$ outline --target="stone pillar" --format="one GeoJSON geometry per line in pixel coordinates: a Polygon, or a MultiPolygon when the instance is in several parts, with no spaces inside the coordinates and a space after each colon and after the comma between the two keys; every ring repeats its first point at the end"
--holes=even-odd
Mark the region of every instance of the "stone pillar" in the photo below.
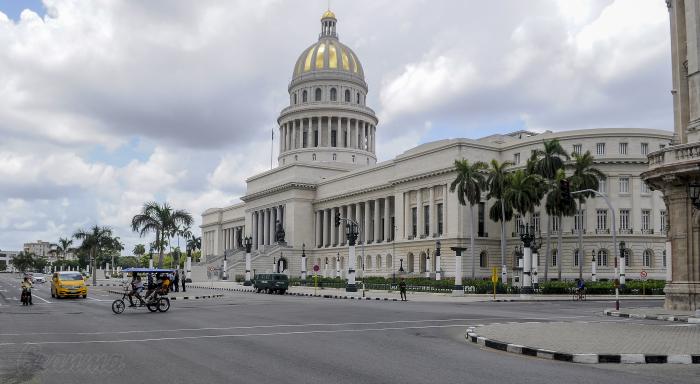
{"type": "Polygon", "coordinates": [[[375,198],[374,203],[374,214],[373,237],[373,242],[376,243],[380,242],[380,235],[381,231],[380,230],[381,226],[380,217],[380,200],[375,198]]]}
{"type": "Polygon", "coordinates": [[[371,236],[370,235],[370,229],[371,231],[370,224],[370,202],[369,200],[364,202],[364,222],[362,230],[362,234],[363,244],[367,244],[371,236]]]}
{"type": "Polygon", "coordinates": [[[316,213],[316,246],[321,248],[322,244],[322,221],[323,219],[321,210],[317,210],[316,213]]]}
{"type": "Polygon", "coordinates": [[[259,213],[259,221],[258,225],[259,229],[259,245],[264,247],[265,243],[265,220],[266,216],[265,214],[265,210],[260,210],[259,213]]]}
{"type": "Polygon", "coordinates": [[[412,234],[412,226],[411,203],[411,192],[407,190],[404,194],[404,238],[407,239],[411,238],[412,234]]]}
{"type": "Polygon", "coordinates": [[[423,212],[422,188],[416,191],[416,201],[417,223],[417,238],[420,238],[424,233],[424,222],[425,218],[423,212]]]}
{"type": "Polygon", "coordinates": [[[340,213],[339,212],[339,208],[334,206],[331,210],[331,234],[332,236],[331,241],[331,245],[336,246],[339,244],[338,241],[338,231],[339,227],[335,227],[335,220],[336,214],[340,213]]]}
{"type": "Polygon", "coordinates": [[[264,218],[262,227],[263,233],[263,245],[268,245],[269,243],[269,230],[270,218],[270,214],[267,208],[262,211],[263,213],[263,218],[264,218]]]}
{"type": "Polygon", "coordinates": [[[393,237],[393,228],[391,228],[391,202],[388,196],[384,198],[384,241],[386,242],[390,241],[393,237]]]}
{"type": "Polygon", "coordinates": [[[354,216],[354,220],[357,224],[359,228],[362,224],[361,219],[361,210],[360,203],[355,203],[354,216]]]}
{"type": "Polygon", "coordinates": [[[450,247],[455,253],[455,280],[452,294],[456,296],[461,296],[465,293],[462,284],[462,252],[467,248],[459,247],[450,247]]]}
{"type": "Polygon", "coordinates": [[[435,206],[436,208],[435,202],[434,187],[431,186],[429,189],[429,214],[428,218],[429,226],[429,232],[427,235],[431,237],[436,233],[436,221],[437,215],[436,217],[435,206]]]}
{"type": "Polygon", "coordinates": [[[332,133],[332,125],[331,120],[332,120],[331,116],[328,116],[327,119],[327,125],[326,129],[327,135],[327,147],[332,147],[332,143],[331,139],[332,133]]]}
{"type": "Polygon", "coordinates": [[[323,210],[324,214],[324,218],[323,227],[324,236],[323,245],[326,246],[330,245],[330,232],[329,228],[330,220],[330,212],[327,208],[323,210]]]}

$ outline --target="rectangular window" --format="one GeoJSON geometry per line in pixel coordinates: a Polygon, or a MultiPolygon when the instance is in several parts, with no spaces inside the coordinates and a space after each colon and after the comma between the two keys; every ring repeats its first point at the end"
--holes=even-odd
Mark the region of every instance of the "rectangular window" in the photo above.
{"type": "Polygon", "coordinates": [[[412,224],[412,236],[414,239],[417,235],[417,207],[412,207],[411,210],[412,218],[411,216],[412,224]]]}
{"type": "Polygon", "coordinates": [[[665,210],[661,210],[663,211],[660,211],[660,229],[662,233],[665,233],[667,230],[667,214],[665,210]]]}
{"type": "Polygon", "coordinates": [[[553,250],[551,256],[551,265],[552,267],[556,267],[557,266],[558,252],[555,250],[553,250]]]}
{"type": "Polygon", "coordinates": [[[619,214],[620,231],[629,230],[630,218],[630,213],[629,209],[620,209],[619,214]]]}
{"type": "Polygon", "coordinates": [[[645,194],[649,194],[650,193],[650,189],[648,185],[643,181],[641,183],[641,193],[645,194]]]}
{"type": "Polygon", "coordinates": [[[438,235],[442,237],[443,231],[443,205],[444,204],[441,203],[437,204],[437,225],[438,235]]]}
{"type": "Polygon", "coordinates": [[[423,207],[424,226],[423,230],[423,234],[428,235],[433,235],[429,233],[430,223],[430,207],[427,205],[423,207]]]}
{"type": "Polygon", "coordinates": [[[648,250],[648,249],[643,252],[643,263],[644,267],[649,268],[652,266],[652,254],[651,250],[648,250]]]}
{"type": "Polygon", "coordinates": [[[537,213],[533,213],[531,219],[531,224],[534,228],[534,232],[537,233],[541,232],[540,231],[540,214],[538,211],[537,213]]]}
{"type": "Polygon", "coordinates": [[[600,266],[607,266],[608,264],[608,254],[606,250],[602,250],[598,251],[597,265],[600,266]]]}
{"type": "Polygon", "coordinates": [[[574,231],[578,231],[585,228],[585,221],[584,223],[585,215],[585,210],[577,210],[579,211],[575,214],[574,221],[574,231]]]}
{"type": "Polygon", "coordinates": [[[481,252],[480,255],[479,260],[480,268],[487,268],[488,266],[488,256],[486,252],[481,252]]]}
{"type": "Polygon", "coordinates": [[[628,154],[627,153],[627,149],[628,145],[627,143],[619,143],[619,154],[624,155],[628,154]]]}
{"type": "Polygon", "coordinates": [[[514,233],[517,235],[519,235],[522,224],[522,219],[520,215],[519,214],[515,214],[514,217],[514,233]]]}
{"type": "Polygon", "coordinates": [[[516,165],[520,164],[520,153],[515,153],[513,159],[514,164],[516,165]]]}
{"type": "Polygon", "coordinates": [[[648,155],[649,148],[648,143],[641,143],[641,154],[645,156],[648,155]]]}
{"type": "Polygon", "coordinates": [[[668,267],[667,266],[667,261],[666,250],[663,250],[662,253],[662,263],[664,268],[668,267]]]}
{"type": "Polygon", "coordinates": [[[626,250],[624,257],[626,267],[630,267],[631,263],[630,259],[631,259],[629,250],[626,250]]]}
{"type": "Polygon", "coordinates": [[[484,237],[486,236],[485,229],[485,203],[481,202],[478,205],[478,236],[480,237],[484,237]]]}
{"type": "Polygon", "coordinates": [[[648,231],[650,228],[650,217],[651,211],[649,210],[642,210],[641,219],[642,217],[641,227],[642,225],[642,231],[648,231]]]}
{"type": "Polygon", "coordinates": [[[629,193],[629,187],[630,181],[629,177],[620,177],[619,180],[619,193],[629,193]]]}
{"type": "Polygon", "coordinates": [[[580,144],[574,144],[573,147],[573,153],[578,154],[576,155],[581,155],[582,153],[582,145],[580,144]]]}
{"type": "Polygon", "coordinates": [[[579,252],[577,248],[575,251],[574,249],[574,253],[573,262],[574,266],[579,266],[579,252]]]}
{"type": "Polygon", "coordinates": [[[598,180],[599,185],[598,188],[598,192],[605,194],[607,194],[607,179],[603,178],[598,180]]]}
{"type": "Polygon", "coordinates": [[[608,226],[607,219],[607,209],[599,209],[596,211],[597,219],[597,224],[596,229],[599,230],[607,230],[608,226]]]}
{"type": "Polygon", "coordinates": [[[559,217],[557,216],[552,216],[551,219],[551,224],[552,228],[551,228],[553,233],[558,233],[560,230],[560,224],[559,217]]]}
{"type": "Polygon", "coordinates": [[[599,155],[605,155],[605,143],[597,143],[596,146],[596,154],[599,155]]]}

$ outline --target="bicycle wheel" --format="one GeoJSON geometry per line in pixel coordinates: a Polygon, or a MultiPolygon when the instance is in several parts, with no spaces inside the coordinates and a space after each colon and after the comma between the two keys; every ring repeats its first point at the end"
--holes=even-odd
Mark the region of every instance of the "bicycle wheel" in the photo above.
{"type": "Polygon", "coordinates": [[[158,305],[157,310],[163,313],[168,311],[170,307],[170,302],[168,298],[162,298],[158,301],[158,305]]]}
{"type": "Polygon", "coordinates": [[[151,300],[147,302],[146,306],[150,312],[156,312],[158,309],[158,301],[155,301],[151,300]]]}
{"type": "Polygon", "coordinates": [[[115,300],[114,300],[112,304],[112,309],[115,314],[120,314],[124,311],[125,307],[125,304],[123,300],[119,299],[115,300]]]}

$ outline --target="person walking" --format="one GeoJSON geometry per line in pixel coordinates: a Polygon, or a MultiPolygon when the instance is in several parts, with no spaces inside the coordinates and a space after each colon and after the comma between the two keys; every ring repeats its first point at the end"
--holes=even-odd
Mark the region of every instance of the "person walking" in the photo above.
{"type": "Polygon", "coordinates": [[[399,286],[401,301],[407,301],[406,294],[406,284],[405,279],[402,278],[399,284],[399,286]]]}
{"type": "Polygon", "coordinates": [[[186,292],[186,274],[183,269],[182,272],[181,277],[182,291],[182,292],[186,292]]]}
{"type": "Polygon", "coordinates": [[[175,273],[173,281],[174,290],[175,292],[179,292],[179,285],[180,275],[178,270],[176,270],[175,273]]]}

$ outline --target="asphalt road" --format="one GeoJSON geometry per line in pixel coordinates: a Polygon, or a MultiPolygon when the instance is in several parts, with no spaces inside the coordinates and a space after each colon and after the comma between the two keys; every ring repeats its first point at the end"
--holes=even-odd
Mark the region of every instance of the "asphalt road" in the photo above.
{"type": "Polygon", "coordinates": [[[114,296],[97,287],[91,289],[88,299],[51,299],[48,283],[35,289],[34,307],[22,307],[19,303],[19,281],[7,274],[0,274],[0,383],[120,383],[129,382],[194,383],[508,383],[697,383],[700,367],[675,365],[583,365],[546,360],[482,349],[464,339],[465,329],[471,325],[510,322],[543,321],[622,321],[602,316],[602,309],[611,305],[603,302],[471,303],[465,304],[339,300],[230,292],[223,299],[174,301],[168,313],[151,313],[144,309],[127,311],[115,316],[110,308],[114,296]]]}

